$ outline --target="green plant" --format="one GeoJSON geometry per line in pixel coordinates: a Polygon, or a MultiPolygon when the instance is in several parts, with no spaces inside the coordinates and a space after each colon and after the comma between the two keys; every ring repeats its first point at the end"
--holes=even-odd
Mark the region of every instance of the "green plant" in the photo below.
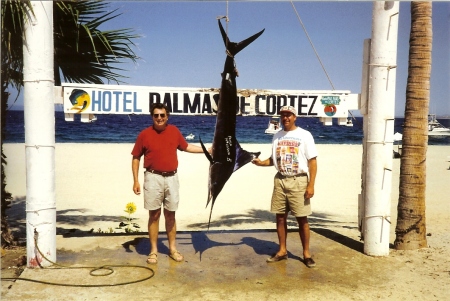
{"type": "Polygon", "coordinates": [[[129,215],[127,216],[121,216],[122,220],[119,225],[120,230],[124,227],[125,227],[124,231],[127,233],[138,232],[138,228],[140,228],[140,227],[137,223],[131,222],[137,218],[132,218],[131,215],[135,213],[137,209],[135,203],[131,202],[126,204],[126,208],[124,211],[129,215]],[[134,229],[133,229],[129,226],[131,225],[134,229]]]}

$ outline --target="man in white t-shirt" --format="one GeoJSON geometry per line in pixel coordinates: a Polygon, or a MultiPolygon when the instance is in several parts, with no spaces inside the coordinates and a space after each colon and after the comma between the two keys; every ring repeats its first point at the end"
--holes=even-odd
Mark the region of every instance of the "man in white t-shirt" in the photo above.
{"type": "Polygon", "coordinates": [[[314,267],[315,263],[311,256],[309,248],[310,232],[307,216],[312,214],[310,200],[314,194],[314,188],[317,169],[317,150],[311,133],[295,125],[296,117],[296,109],[291,106],[283,106],[280,110],[280,114],[283,127],[283,130],[274,135],[272,143],[272,156],[263,161],[256,157],[252,162],[258,166],[275,166],[278,172],[274,178],[274,186],[271,203],[271,212],[276,213],[276,226],[279,242],[279,250],[268,259],[267,262],[275,262],[287,259],[288,255],[286,244],[287,232],[287,218],[289,211],[295,216],[299,225],[299,233],[303,249],[303,260],[306,266],[310,267],[314,267]]]}

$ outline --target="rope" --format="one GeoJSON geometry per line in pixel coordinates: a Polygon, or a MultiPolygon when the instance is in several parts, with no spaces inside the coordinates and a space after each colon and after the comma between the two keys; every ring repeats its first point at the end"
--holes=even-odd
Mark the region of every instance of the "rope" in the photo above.
{"type": "MultiPolygon", "coordinates": [[[[226,35],[228,38],[228,26],[229,20],[228,15],[228,10],[229,4],[228,6],[228,1],[226,1],[226,15],[224,16],[219,16],[216,18],[217,20],[221,19],[225,19],[226,21],[226,25],[225,32],[226,30],[226,35]]],[[[231,56],[228,51],[228,40],[227,38],[225,48],[226,46],[226,52],[228,56],[231,56]]]]}
{"type": "Polygon", "coordinates": [[[25,145],[25,148],[34,148],[39,149],[40,147],[44,147],[55,148],[55,145],[25,145]]]}
{"type": "Polygon", "coordinates": [[[50,285],[62,286],[69,287],[109,287],[118,286],[137,283],[145,281],[153,277],[155,274],[154,270],[150,268],[145,266],[129,265],[114,265],[92,266],[72,267],[58,264],[52,261],[45,256],[41,251],[38,246],[37,242],[38,234],[36,230],[35,231],[34,239],[36,248],[41,256],[46,260],[54,265],[59,267],[45,268],[54,270],[63,269],[91,269],[89,276],[106,276],[110,275],[114,272],[114,268],[119,268],[123,267],[130,268],[137,268],[144,269],[150,271],[150,275],[144,278],[131,281],[122,282],[113,284],[73,284],[59,283],[47,281],[38,280],[29,278],[5,278],[1,277],[2,282],[4,280],[14,281],[19,280],[38,283],[50,285]]]}
{"type": "MultiPolygon", "coordinates": [[[[228,0],[226,2],[226,34],[228,38],[228,31],[229,17],[228,19],[229,13],[229,5],[228,0]]],[[[225,46],[227,46],[226,48],[228,49],[228,45],[225,46]]]]}
{"type": "MultiPolygon", "coordinates": [[[[227,56],[234,58],[234,57],[230,52],[228,49],[229,38],[228,37],[228,33],[229,17],[228,19],[229,11],[229,4],[227,0],[226,3],[226,15],[217,17],[217,19],[225,19],[226,21],[226,26],[225,30],[227,39],[226,38],[225,45],[225,52],[227,56]]],[[[238,72],[235,64],[234,68],[235,67],[236,74],[238,74],[238,72]]]]}
{"type": "Polygon", "coordinates": [[[389,215],[372,215],[370,216],[365,216],[364,219],[375,218],[381,218],[382,220],[381,228],[380,233],[380,243],[382,243],[383,234],[384,222],[385,221],[387,221],[390,225],[391,223],[391,222],[388,218],[392,217],[389,215]]]}
{"type": "Polygon", "coordinates": [[[335,90],[334,86],[323,64],[313,44],[301,19],[293,3],[293,1],[290,1],[293,8],[302,27],[314,51],[316,56],[318,59],[321,66],[327,77],[330,83],[333,91],[334,90],[335,90]]]}

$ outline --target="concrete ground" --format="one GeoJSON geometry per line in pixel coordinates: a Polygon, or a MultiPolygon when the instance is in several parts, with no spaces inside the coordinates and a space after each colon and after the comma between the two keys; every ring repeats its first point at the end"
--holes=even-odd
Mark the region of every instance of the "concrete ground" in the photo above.
{"type": "MultiPolygon", "coordinates": [[[[256,231],[180,232],[177,237],[178,249],[185,255],[185,261],[179,264],[167,256],[167,240],[160,234],[158,265],[149,265],[145,263],[149,248],[149,242],[145,234],[132,236],[87,234],[76,237],[57,236],[57,263],[71,268],[25,269],[20,278],[28,278],[38,281],[50,282],[56,285],[17,280],[3,297],[7,300],[195,300],[373,300],[396,299],[396,278],[396,272],[406,265],[396,256],[376,258],[364,255],[362,243],[327,229],[312,228],[311,239],[313,256],[317,264],[316,268],[308,268],[303,264],[300,240],[297,231],[289,231],[288,236],[289,260],[273,263],[266,263],[266,258],[277,250],[277,237],[274,231],[256,231]],[[93,268],[84,268],[105,265],[125,265],[113,268],[112,274],[105,276],[92,276],[88,274],[93,268]],[[135,266],[149,267],[153,270],[140,268],[135,266]],[[117,284],[138,281],[131,284],[117,284]]],[[[96,273],[107,273],[101,270],[96,273]]]]}

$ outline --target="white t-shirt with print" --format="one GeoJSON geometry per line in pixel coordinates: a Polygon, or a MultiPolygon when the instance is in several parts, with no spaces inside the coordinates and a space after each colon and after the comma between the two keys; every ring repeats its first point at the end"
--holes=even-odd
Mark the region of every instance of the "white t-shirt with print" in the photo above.
{"type": "Polygon", "coordinates": [[[290,131],[280,131],[274,135],[272,143],[272,156],[275,168],[283,175],[290,176],[302,173],[308,173],[308,160],[317,157],[318,153],[314,141],[314,139],[310,132],[298,127],[294,130],[290,131]]]}

